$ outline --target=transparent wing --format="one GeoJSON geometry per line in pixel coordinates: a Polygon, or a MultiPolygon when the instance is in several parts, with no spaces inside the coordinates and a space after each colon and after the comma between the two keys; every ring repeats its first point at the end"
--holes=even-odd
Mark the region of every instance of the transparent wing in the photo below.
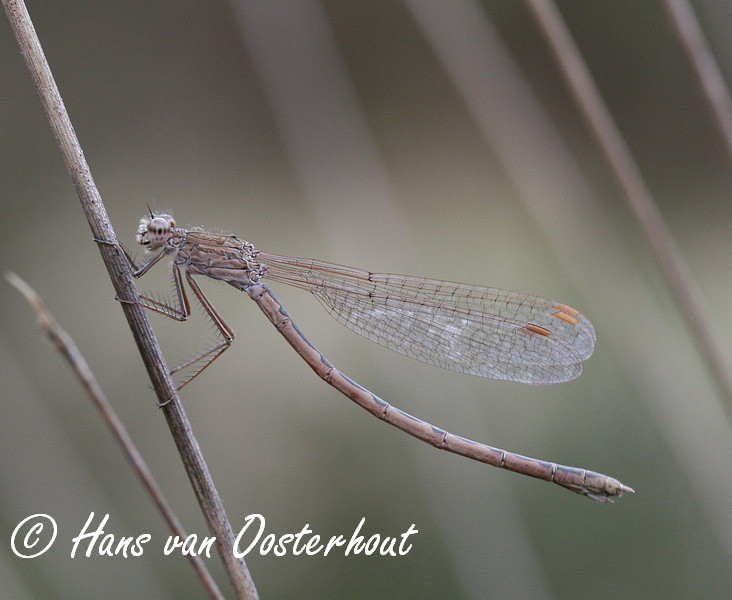
{"type": "Polygon", "coordinates": [[[281,256],[260,252],[258,257],[267,267],[267,277],[304,289],[312,293],[336,319],[357,333],[387,348],[426,363],[461,372],[492,378],[538,384],[568,381],[580,376],[582,364],[593,352],[596,338],[594,328],[588,319],[571,307],[536,296],[516,292],[402,275],[370,272],[316,260],[281,256]]]}

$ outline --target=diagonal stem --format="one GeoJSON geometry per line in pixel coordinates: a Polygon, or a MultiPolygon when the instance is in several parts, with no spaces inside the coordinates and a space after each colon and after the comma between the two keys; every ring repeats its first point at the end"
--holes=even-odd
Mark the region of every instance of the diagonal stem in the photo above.
{"type": "MultiPolygon", "coordinates": [[[[73,340],[65,330],[58,324],[34,289],[14,273],[7,273],[6,278],[25,298],[36,313],[40,326],[51,341],[66,359],[99,412],[102,419],[116,439],[135,472],[173,533],[181,539],[185,539],[187,535],[177,517],[127,430],[99,385],[88,364],[73,340]]],[[[188,558],[210,596],[213,600],[225,600],[200,556],[189,555],[188,558]]]]}
{"type": "Polygon", "coordinates": [[[27,66],[33,79],[53,132],[57,140],[94,238],[97,242],[118,298],[134,300],[121,304],[160,403],[166,403],[162,410],[168,424],[210,531],[216,537],[218,550],[238,598],[257,598],[258,594],[245,563],[233,556],[234,536],[224,508],[186,414],[181,404],[157,340],[139,300],[134,284],[130,267],[119,244],[96,186],[23,0],[1,0],[27,66]]]}
{"type": "Polygon", "coordinates": [[[624,140],[575,42],[555,3],[550,0],[527,0],[548,41],[581,112],[591,128],[623,191],[625,198],[645,235],[672,293],[710,371],[726,405],[728,416],[732,419],[732,369],[728,363],[726,350],[718,334],[718,329],[710,317],[702,295],[692,276],[691,270],[674,239],[628,146],[624,140]]]}

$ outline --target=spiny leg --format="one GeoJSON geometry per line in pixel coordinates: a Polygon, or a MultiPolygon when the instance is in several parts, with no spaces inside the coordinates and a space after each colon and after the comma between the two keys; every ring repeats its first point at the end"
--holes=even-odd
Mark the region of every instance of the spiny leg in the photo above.
{"type": "MultiPolygon", "coordinates": [[[[171,376],[193,365],[197,365],[192,375],[185,378],[177,389],[181,389],[196,377],[226,350],[231,344],[235,335],[200,289],[190,273],[186,271],[186,280],[200,303],[206,315],[210,319],[222,341],[185,363],[179,365],[170,371],[171,376]]],[[[174,293],[174,303],[167,303],[142,294],[138,296],[140,300],[139,304],[143,307],[178,321],[185,321],[191,314],[190,306],[183,283],[179,265],[174,264],[172,269],[174,293]]],[[[139,279],[168,254],[164,249],[148,260],[139,265],[134,260],[125,247],[120,244],[114,244],[121,250],[133,271],[132,276],[139,279]]],[[[95,240],[101,243],[108,243],[103,240],[95,240]]],[[[130,301],[117,298],[123,302],[130,301]]]]}
{"type": "MultiPolygon", "coordinates": [[[[174,303],[167,303],[144,294],[139,294],[140,305],[159,314],[178,321],[185,321],[191,313],[189,304],[182,281],[179,266],[174,264],[172,268],[174,295],[174,303]]],[[[124,246],[120,245],[122,252],[133,270],[132,277],[141,278],[154,266],[169,254],[163,250],[139,266],[124,246]]]]}
{"type": "MultiPolygon", "coordinates": [[[[233,341],[235,335],[204,294],[190,273],[186,271],[186,280],[203,309],[206,315],[210,319],[222,341],[205,351],[201,354],[171,370],[171,376],[196,364],[193,374],[185,378],[178,388],[178,391],[195,378],[225,351],[229,348],[233,341]]],[[[184,293],[185,307],[189,310],[187,300],[184,293]]],[[[173,270],[178,273],[178,282],[181,274],[177,268],[173,270]]]]}
{"type": "MultiPolygon", "coordinates": [[[[175,320],[184,321],[191,315],[190,305],[186,294],[181,275],[179,266],[174,264],[172,268],[174,297],[174,303],[169,303],[155,299],[143,294],[139,295],[141,305],[153,311],[175,320]]],[[[142,276],[132,273],[137,277],[142,276]]],[[[143,269],[148,265],[143,265],[143,269]]]]}
{"type": "MultiPolygon", "coordinates": [[[[172,376],[196,364],[195,370],[178,385],[177,389],[180,390],[204,370],[230,346],[235,336],[233,332],[221,317],[194,280],[190,273],[186,272],[186,280],[206,314],[216,328],[218,334],[222,341],[191,359],[177,366],[169,372],[172,376]]],[[[186,321],[191,313],[190,305],[183,282],[179,265],[174,264],[172,269],[175,304],[166,303],[140,294],[140,303],[143,307],[178,321],[186,321]]],[[[165,252],[160,253],[138,267],[123,247],[124,253],[134,270],[133,275],[137,278],[141,277],[163,258],[165,252]]]]}

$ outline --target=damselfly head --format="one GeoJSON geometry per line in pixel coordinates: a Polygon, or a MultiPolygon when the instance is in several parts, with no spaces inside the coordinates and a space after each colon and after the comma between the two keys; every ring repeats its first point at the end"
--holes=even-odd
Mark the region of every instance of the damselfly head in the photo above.
{"type": "Polygon", "coordinates": [[[140,221],[136,236],[136,241],[140,244],[148,247],[148,249],[155,249],[164,245],[170,237],[172,231],[176,226],[175,220],[171,215],[165,214],[161,214],[155,215],[151,213],[150,217],[143,217],[140,221]]]}

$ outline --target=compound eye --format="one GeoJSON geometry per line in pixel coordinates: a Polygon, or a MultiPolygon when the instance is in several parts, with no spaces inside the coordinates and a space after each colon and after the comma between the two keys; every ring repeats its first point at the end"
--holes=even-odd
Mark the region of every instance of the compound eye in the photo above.
{"type": "Polygon", "coordinates": [[[169,221],[165,219],[160,217],[154,217],[149,223],[147,228],[149,233],[156,236],[160,236],[165,234],[166,232],[170,231],[170,226],[169,221]]]}
{"type": "Polygon", "coordinates": [[[171,232],[171,227],[170,220],[164,216],[156,216],[149,221],[147,225],[147,240],[150,248],[156,248],[165,244],[169,239],[171,232]]]}

